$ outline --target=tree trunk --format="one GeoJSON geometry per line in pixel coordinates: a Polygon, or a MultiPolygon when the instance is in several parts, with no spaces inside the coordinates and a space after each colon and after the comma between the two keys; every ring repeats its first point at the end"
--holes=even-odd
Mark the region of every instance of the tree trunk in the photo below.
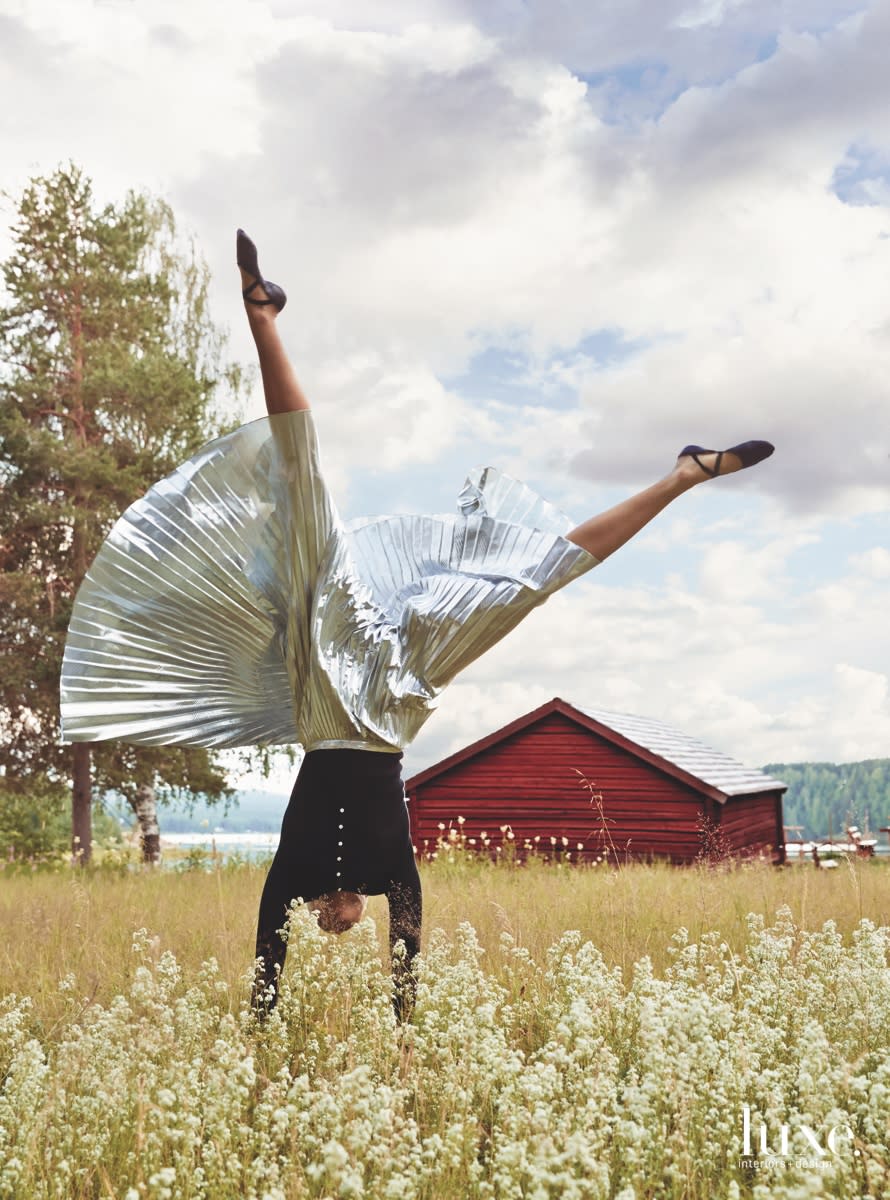
{"type": "MultiPolygon", "coordinates": [[[[76,865],[85,865],[91,860],[92,844],[92,769],[91,748],[89,744],[74,743],[73,760],[72,827],[72,851],[76,865]]],[[[83,388],[84,370],[84,351],[81,284],[78,279],[73,289],[73,309],[70,313],[69,328],[73,358],[71,366],[71,405],[78,434],[78,441],[82,447],[87,444],[83,388]]],[[[79,586],[86,573],[88,561],[84,520],[75,516],[72,531],[72,558],[75,586],[79,586]]],[[[74,486],[75,509],[80,512],[83,501],[81,493],[81,480],[77,475],[74,486]]]]}
{"type": "Polygon", "coordinates": [[[135,799],[131,803],[139,824],[143,863],[156,866],[161,860],[160,843],[160,834],[154,788],[145,782],[137,790],[135,799]]]}
{"type": "Polygon", "coordinates": [[[72,858],[75,865],[84,865],[90,861],[92,846],[91,808],[92,800],[91,761],[91,745],[87,743],[75,743],[73,747],[72,790],[72,858]]]}

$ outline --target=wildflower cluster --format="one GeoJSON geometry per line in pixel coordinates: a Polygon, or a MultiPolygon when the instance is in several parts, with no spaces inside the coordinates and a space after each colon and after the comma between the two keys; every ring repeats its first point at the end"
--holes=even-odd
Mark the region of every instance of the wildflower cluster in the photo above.
{"type": "Polygon", "coordinates": [[[890,1019],[890,930],[863,919],[846,945],[831,921],[818,932],[803,932],[783,907],[771,927],[751,915],[744,954],[733,953],[716,932],[691,941],[685,928],[674,934],[670,967],[660,979],[648,958],[638,960],[628,981],[581,935],[567,931],[539,962],[508,932],[501,937],[499,983],[470,924],[460,925],[453,938],[434,928],[418,968],[418,999],[410,1024],[397,1026],[371,920],[338,939],[327,937],[303,908],[295,911],[280,1004],[262,1026],[255,1023],[244,995],[234,996],[213,959],[188,979],[176,959],[143,930],[134,935],[130,987],[104,1007],[80,996],[73,975],[58,984],[67,1012],[54,1030],[39,1027],[29,998],[9,995],[0,1006],[0,1199],[116,1196],[129,1200],[300,1200],[304,1198],[464,1200],[728,1197],[883,1196],[890,1194],[887,1136],[890,1125],[890,1063],[885,1048],[890,1019]],[[743,1111],[757,1140],[764,1129],[775,1153],[783,1125],[795,1139],[804,1125],[819,1134],[820,1154],[795,1151],[764,1168],[743,1158],[743,1111]],[[830,1128],[850,1131],[831,1149],[823,1133],[830,1128]]]}
{"type": "Polygon", "coordinates": [[[438,822],[438,835],[434,840],[424,839],[420,847],[415,846],[415,852],[422,862],[442,861],[453,862],[480,857],[507,864],[519,866],[530,860],[585,863],[597,866],[608,858],[606,852],[599,846],[595,849],[584,841],[573,840],[565,835],[540,835],[518,838],[510,824],[502,824],[490,829],[481,828],[474,834],[467,831],[465,818],[459,815],[454,822],[438,822]]]}

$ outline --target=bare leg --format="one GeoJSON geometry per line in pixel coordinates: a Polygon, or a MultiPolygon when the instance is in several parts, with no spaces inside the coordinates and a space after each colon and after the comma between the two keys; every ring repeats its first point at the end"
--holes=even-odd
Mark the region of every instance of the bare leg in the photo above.
{"type": "MultiPolygon", "coordinates": [[[[617,550],[641,530],[670,503],[685,491],[709,478],[690,457],[678,459],[676,466],[668,476],[610,509],[589,519],[566,534],[567,538],[601,561],[617,550]]],[[[728,453],[723,456],[720,471],[721,475],[740,469],[742,464],[736,456],[728,453]]],[[[700,455],[706,465],[713,467],[717,455],[700,455]]]]}
{"type": "MultiPolygon", "coordinates": [[[[308,410],[310,406],[297,380],[280,338],[276,325],[277,313],[273,305],[263,306],[250,305],[245,299],[245,308],[258,353],[268,414],[308,410]]],[[[247,287],[254,279],[242,270],[242,287],[247,287]]],[[[250,295],[259,300],[266,298],[262,288],[256,288],[250,295]]]]}

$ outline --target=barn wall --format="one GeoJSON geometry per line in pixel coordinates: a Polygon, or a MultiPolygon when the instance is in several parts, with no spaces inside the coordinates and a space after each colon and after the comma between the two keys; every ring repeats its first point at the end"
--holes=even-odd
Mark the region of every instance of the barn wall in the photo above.
{"type": "Polygon", "coordinates": [[[748,796],[728,797],[720,816],[720,826],[730,848],[735,852],[766,853],[776,862],[783,861],[783,833],[781,823],[781,795],[774,792],[748,796]]]}
{"type": "Polygon", "coordinates": [[[550,838],[566,839],[573,858],[595,858],[610,838],[620,856],[667,856],[679,862],[694,859],[701,846],[696,822],[707,801],[692,788],[664,774],[642,760],[555,712],[409,791],[413,841],[419,849],[432,846],[442,833],[438,824],[458,828],[457,818],[463,816],[463,835],[477,838],[484,829],[498,844],[503,836],[499,827],[509,823],[520,848],[526,839],[540,838],[539,847],[550,848],[550,838]],[[602,797],[602,816],[578,773],[582,773],[602,797]],[[583,843],[584,853],[578,854],[577,843],[583,843]]]}

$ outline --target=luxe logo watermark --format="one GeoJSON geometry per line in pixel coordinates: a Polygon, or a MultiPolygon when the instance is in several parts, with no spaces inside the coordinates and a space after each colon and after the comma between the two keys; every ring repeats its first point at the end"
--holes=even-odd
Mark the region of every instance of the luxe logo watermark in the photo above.
{"type": "MultiPolygon", "coordinates": [[[[851,1127],[845,1124],[832,1125],[823,1135],[804,1124],[793,1129],[783,1122],[778,1128],[778,1149],[770,1145],[771,1134],[765,1123],[760,1122],[756,1138],[759,1147],[754,1151],[752,1144],[752,1127],[750,1106],[745,1103],[742,1107],[742,1154],[738,1161],[739,1168],[756,1169],[780,1169],[791,1165],[806,1169],[825,1169],[846,1150],[849,1154],[855,1136],[851,1127]]],[[[859,1155],[859,1150],[852,1150],[852,1154],[859,1155]]]]}

